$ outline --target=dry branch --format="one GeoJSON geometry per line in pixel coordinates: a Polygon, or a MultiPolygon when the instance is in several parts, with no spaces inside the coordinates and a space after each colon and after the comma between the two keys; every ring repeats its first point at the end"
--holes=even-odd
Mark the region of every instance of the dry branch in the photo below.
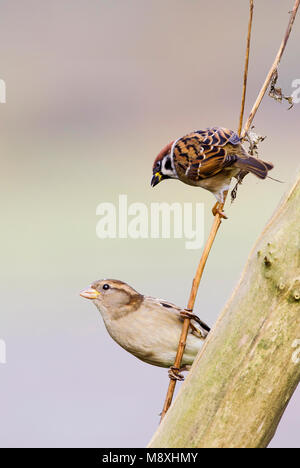
{"type": "Polygon", "coordinates": [[[271,68],[270,69],[268,74],[258,96],[254,104],[247,121],[245,125],[242,134],[243,138],[249,130],[257,111],[268,88],[272,80],[274,73],[276,73],[280,62],[288,41],[298,10],[300,4],[300,0],[296,0],[291,14],[287,29],[279,49],[277,55],[271,68]]]}
{"type": "Polygon", "coordinates": [[[248,75],[249,61],[250,50],[251,38],[252,28],[253,16],[254,4],[253,0],[250,0],[250,9],[248,29],[246,49],[245,64],[244,70],[243,85],[242,99],[241,106],[239,124],[238,130],[238,134],[240,137],[242,131],[245,105],[247,86],[248,75]]]}

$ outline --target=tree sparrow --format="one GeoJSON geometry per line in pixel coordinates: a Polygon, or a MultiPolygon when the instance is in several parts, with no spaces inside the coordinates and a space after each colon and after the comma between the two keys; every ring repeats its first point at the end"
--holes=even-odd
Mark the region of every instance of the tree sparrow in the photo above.
{"type": "Polygon", "coordinates": [[[239,137],[234,131],[223,128],[215,127],[200,131],[195,131],[170,143],[162,149],[156,158],[153,165],[153,176],[151,182],[153,187],[163,180],[171,178],[179,180],[189,185],[202,187],[210,191],[215,195],[217,202],[213,209],[213,214],[219,213],[222,217],[226,217],[220,208],[224,201],[224,194],[229,188],[232,177],[236,177],[240,182],[246,174],[250,172],[261,179],[265,179],[268,175],[268,171],[274,168],[272,164],[253,157],[248,154],[239,137]]]}
{"type": "MultiPolygon", "coordinates": [[[[176,355],[182,327],[182,322],[185,317],[191,317],[190,328],[182,361],[181,371],[189,369],[202,345],[203,341],[211,329],[196,316],[166,301],[142,295],[127,284],[118,280],[107,279],[94,282],[90,288],[80,293],[82,297],[92,300],[102,315],[107,331],[116,342],[127,351],[143,361],[156,366],[165,367],[173,366],[176,355]]],[[[179,372],[171,370],[169,374],[171,378],[182,380],[183,378],[179,372]]]]}

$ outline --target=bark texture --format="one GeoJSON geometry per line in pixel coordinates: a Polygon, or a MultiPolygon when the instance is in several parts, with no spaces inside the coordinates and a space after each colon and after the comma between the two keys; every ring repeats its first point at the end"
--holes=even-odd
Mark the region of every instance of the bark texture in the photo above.
{"type": "Polygon", "coordinates": [[[284,411],[300,379],[300,176],[297,181],[276,212],[261,236],[251,254],[241,279],[237,287],[201,351],[197,357],[190,372],[177,397],[150,443],[150,448],[181,448],[185,447],[214,448],[262,448],[268,445],[274,434],[284,411]]]}

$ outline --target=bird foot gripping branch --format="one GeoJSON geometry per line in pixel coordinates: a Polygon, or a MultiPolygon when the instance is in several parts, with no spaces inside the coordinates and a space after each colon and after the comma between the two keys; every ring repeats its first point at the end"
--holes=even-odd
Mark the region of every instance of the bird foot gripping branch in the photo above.
{"type": "Polygon", "coordinates": [[[180,368],[173,366],[169,369],[168,373],[170,380],[179,381],[184,381],[184,376],[180,373],[184,370],[187,370],[185,369],[180,368]]]}
{"type": "Polygon", "coordinates": [[[214,217],[215,216],[218,214],[222,219],[228,219],[228,218],[225,214],[223,210],[223,205],[218,202],[217,202],[212,209],[212,213],[214,217]]]}
{"type": "MultiPolygon", "coordinates": [[[[191,328],[192,332],[198,335],[203,339],[205,339],[210,331],[210,329],[198,316],[193,313],[192,309],[185,309],[180,311],[180,315],[183,319],[187,319],[189,323],[189,327],[191,328]],[[191,321],[192,320],[199,324],[200,328],[195,327],[191,321]]],[[[170,367],[168,373],[170,380],[177,381],[184,381],[184,377],[181,372],[189,371],[191,367],[190,365],[185,365],[179,368],[174,365],[170,367]]],[[[186,342],[185,340],[181,341],[181,345],[185,348],[186,342]]]]}

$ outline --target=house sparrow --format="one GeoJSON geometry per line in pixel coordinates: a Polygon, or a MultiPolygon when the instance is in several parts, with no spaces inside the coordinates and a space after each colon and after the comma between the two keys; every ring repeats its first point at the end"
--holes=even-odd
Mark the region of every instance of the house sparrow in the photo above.
{"type": "Polygon", "coordinates": [[[210,191],[215,195],[217,202],[213,209],[213,215],[219,213],[221,217],[226,218],[221,208],[224,201],[224,193],[228,191],[232,177],[236,177],[240,182],[246,174],[250,172],[261,179],[265,179],[268,175],[268,171],[273,168],[273,164],[265,162],[249,155],[243,146],[239,137],[234,131],[223,128],[215,127],[200,131],[195,131],[170,143],[162,149],[156,158],[153,165],[153,176],[151,182],[153,187],[163,180],[168,178],[178,179],[189,185],[202,187],[210,191]]]}
{"type": "Polygon", "coordinates": [[[179,380],[183,379],[180,371],[188,370],[195,358],[210,330],[211,329],[196,316],[166,301],[142,295],[127,284],[118,280],[107,279],[94,282],[90,288],[80,293],[82,297],[92,300],[102,315],[107,331],[116,342],[127,351],[143,361],[156,366],[165,367],[173,366],[176,355],[182,327],[182,322],[186,316],[191,319],[185,350],[182,361],[182,369],[171,368],[169,373],[170,377],[179,380]]]}

